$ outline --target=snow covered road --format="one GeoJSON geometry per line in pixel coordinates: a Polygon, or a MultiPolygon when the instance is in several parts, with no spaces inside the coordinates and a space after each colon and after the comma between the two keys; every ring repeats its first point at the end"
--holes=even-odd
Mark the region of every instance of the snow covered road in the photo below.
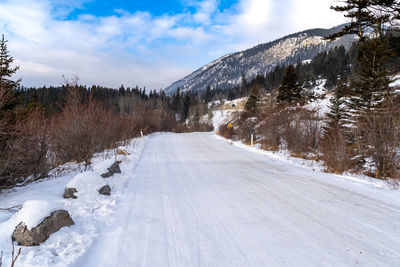
{"type": "Polygon", "coordinates": [[[116,212],[86,254],[77,262],[76,266],[356,266],[400,266],[400,195],[398,191],[384,190],[367,185],[344,180],[336,176],[289,165],[284,162],[246,151],[217,140],[212,134],[157,134],[149,139],[126,187],[116,212]]]}

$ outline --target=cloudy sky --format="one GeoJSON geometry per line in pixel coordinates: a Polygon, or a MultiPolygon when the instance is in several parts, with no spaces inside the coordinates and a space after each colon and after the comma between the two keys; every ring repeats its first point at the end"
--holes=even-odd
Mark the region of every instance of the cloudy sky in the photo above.
{"type": "Polygon", "coordinates": [[[116,0],[112,1],[80,0],[0,0],[0,33],[4,33],[9,42],[9,49],[16,62],[21,68],[17,76],[22,78],[22,83],[27,86],[59,85],[63,82],[62,75],[69,76],[76,73],[80,78],[80,82],[87,85],[98,84],[113,87],[117,87],[122,84],[126,86],[145,86],[150,89],[160,89],[179,79],[205,64],[225,54],[248,48],[260,43],[270,41],[291,33],[317,27],[328,28],[345,22],[342,16],[328,9],[338,0],[153,0],[116,0]]]}

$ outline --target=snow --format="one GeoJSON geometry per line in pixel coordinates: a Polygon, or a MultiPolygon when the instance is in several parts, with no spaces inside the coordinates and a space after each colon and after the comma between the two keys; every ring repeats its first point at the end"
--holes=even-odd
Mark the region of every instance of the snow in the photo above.
{"type": "MultiPolygon", "coordinates": [[[[39,246],[35,247],[22,247],[21,255],[16,262],[16,266],[71,266],[90,248],[117,208],[126,184],[131,180],[131,174],[139,159],[148,137],[132,140],[130,145],[122,147],[131,154],[126,156],[120,165],[122,173],[106,179],[99,180],[99,173],[91,171],[79,173],[79,166],[72,164],[65,164],[72,171],[61,176],[54,177],[0,194],[0,208],[6,208],[18,205],[24,205],[19,212],[15,209],[8,211],[0,209],[0,251],[3,251],[3,266],[10,266],[11,252],[12,248],[11,241],[11,235],[17,225],[23,220],[30,227],[34,227],[54,210],[63,209],[68,211],[76,224],[62,229],[56,233],[52,234],[49,239],[39,246]],[[77,187],[79,199],[66,199],[62,197],[66,186],[77,187]],[[100,195],[97,190],[100,185],[106,182],[112,187],[111,196],[100,195]]],[[[109,166],[116,160],[112,150],[97,154],[93,160],[96,171],[102,172],[100,166],[109,166]]]]}
{"type": "Polygon", "coordinates": [[[214,131],[217,131],[220,125],[225,124],[226,124],[234,117],[233,114],[235,114],[235,111],[231,110],[215,110],[217,111],[213,111],[212,124],[214,127],[214,131]]]}
{"type": "Polygon", "coordinates": [[[107,159],[100,162],[99,162],[93,166],[93,171],[98,174],[100,175],[108,172],[108,168],[115,162],[115,160],[111,158],[112,159],[107,159]]]}
{"type": "Polygon", "coordinates": [[[28,230],[30,230],[39,224],[42,220],[48,216],[54,211],[58,209],[60,205],[57,203],[40,200],[28,200],[23,204],[21,209],[13,215],[6,221],[0,223],[0,245],[8,242],[11,236],[14,231],[16,226],[22,222],[27,226],[28,230]]]}
{"type": "Polygon", "coordinates": [[[98,174],[92,171],[88,171],[86,172],[80,173],[75,176],[66,186],[66,187],[71,188],[75,188],[78,192],[74,194],[79,197],[84,196],[91,193],[95,194],[100,188],[106,185],[105,179],[104,179],[98,174]]]}
{"type": "Polygon", "coordinates": [[[311,102],[310,102],[304,106],[307,110],[313,111],[317,112],[318,116],[322,118],[324,118],[327,113],[329,113],[330,109],[329,107],[330,103],[330,99],[331,97],[332,96],[328,95],[324,98],[319,98],[311,102]]]}
{"type": "Polygon", "coordinates": [[[88,252],[77,261],[75,266],[269,266],[352,266],[356,265],[395,266],[400,265],[400,215],[399,192],[344,179],[338,176],[314,171],[238,148],[215,139],[213,134],[196,133],[192,134],[160,134],[150,139],[136,168],[132,174],[133,179],[127,185],[118,210],[88,252]]]}
{"type": "MultiPolygon", "coordinates": [[[[215,138],[220,141],[224,142],[228,144],[245,150],[251,152],[268,157],[268,158],[281,161],[293,166],[304,168],[313,171],[324,172],[325,168],[322,162],[318,162],[311,160],[300,158],[292,157],[289,151],[284,150],[282,151],[270,151],[261,149],[259,145],[250,146],[243,143],[239,141],[234,141],[225,138],[215,134],[215,138]]],[[[364,184],[383,189],[392,189],[394,188],[385,181],[366,176],[367,175],[358,175],[347,173],[340,175],[334,175],[341,179],[351,181],[360,184],[364,184]]]]}
{"type": "Polygon", "coordinates": [[[394,82],[390,84],[390,87],[399,87],[400,85],[400,75],[397,75],[392,78],[395,80],[394,82]]]}
{"type": "Polygon", "coordinates": [[[321,79],[316,81],[316,86],[312,89],[314,93],[315,96],[319,97],[326,93],[326,87],[325,89],[326,79],[321,79]]]}
{"type": "MultiPolygon", "coordinates": [[[[64,187],[78,176],[74,173],[32,184],[0,196],[0,208],[28,202],[34,208],[50,205],[46,210],[50,212],[52,204],[59,205],[70,212],[76,225],[62,228],[39,247],[23,247],[17,266],[232,266],[400,266],[400,192],[374,183],[320,172],[323,166],[294,159],[282,154],[263,151],[216,137],[214,133],[201,133],[183,134],[159,133],[136,141],[136,145],[124,147],[130,154],[121,164],[121,174],[106,180],[112,188],[111,197],[92,193],[86,194],[75,200],[62,198],[64,187]]],[[[10,266],[11,243],[2,226],[0,233],[0,248],[4,253],[4,266],[10,266]]],[[[0,223],[10,223],[18,213],[0,211],[0,223]]],[[[94,166],[101,166],[107,159],[100,156],[94,160],[94,166]]]]}
{"type": "Polygon", "coordinates": [[[308,110],[317,112],[318,116],[322,118],[324,118],[326,114],[330,111],[329,104],[330,106],[330,100],[332,96],[331,94],[327,93],[325,86],[326,82],[326,79],[321,79],[316,81],[316,86],[311,89],[311,90],[316,98],[316,99],[310,101],[303,107],[308,110]]]}

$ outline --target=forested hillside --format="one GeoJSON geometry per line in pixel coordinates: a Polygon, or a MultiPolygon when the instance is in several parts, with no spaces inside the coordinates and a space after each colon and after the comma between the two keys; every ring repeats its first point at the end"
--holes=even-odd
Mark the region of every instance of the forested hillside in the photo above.
{"type": "Polygon", "coordinates": [[[349,34],[357,34],[358,41],[347,51],[341,46],[330,51],[320,53],[308,63],[299,62],[295,65],[279,66],[265,76],[260,75],[250,82],[243,81],[241,86],[225,94],[231,99],[249,94],[244,111],[232,120],[233,128],[223,125],[219,129],[220,134],[226,137],[249,142],[251,134],[256,134],[260,147],[269,150],[284,150],[295,156],[324,162],[327,171],[341,173],[346,171],[388,180],[397,184],[400,178],[400,158],[398,151],[400,144],[400,98],[398,86],[400,67],[400,36],[398,28],[394,27],[399,21],[399,7],[385,2],[369,2],[347,1],[341,6],[333,7],[337,12],[342,12],[354,21],[341,30],[328,36],[326,40],[333,40],[349,34]]]}

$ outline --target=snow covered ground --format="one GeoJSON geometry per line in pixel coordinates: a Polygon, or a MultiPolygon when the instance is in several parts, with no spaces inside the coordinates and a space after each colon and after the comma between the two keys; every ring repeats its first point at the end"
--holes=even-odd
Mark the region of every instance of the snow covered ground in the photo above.
{"type": "MultiPolygon", "coordinates": [[[[97,155],[93,161],[94,172],[85,172],[81,174],[76,170],[60,177],[45,180],[4,193],[0,194],[0,208],[7,208],[23,204],[22,210],[13,209],[9,211],[0,210],[0,251],[3,251],[3,266],[10,266],[12,246],[11,241],[11,235],[17,225],[23,220],[30,228],[36,226],[41,220],[49,215],[51,211],[58,209],[66,209],[70,214],[76,225],[63,228],[53,235],[39,247],[22,247],[21,255],[16,262],[16,266],[69,266],[82,256],[93,243],[116,209],[123,193],[125,186],[131,178],[132,171],[138,160],[145,143],[145,139],[133,139],[130,145],[123,147],[132,154],[127,156],[121,164],[122,173],[107,179],[97,178],[108,167],[115,161],[115,156],[109,151],[97,155]],[[78,189],[78,199],[63,199],[63,193],[67,184],[78,189]],[[111,196],[99,195],[97,191],[99,186],[108,183],[112,187],[111,196]]],[[[69,167],[73,167],[77,168],[77,164],[69,167]]],[[[122,156],[117,156],[120,161],[122,156]]]]}
{"type": "MultiPolygon", "coordinates": [[[[72,213],[75,225],[65,228],[53,235],[41,246],[32,248],[23,248],[19,266],[217,266],[400,266],[400,192],[330,174],[322,173],[278,157],[266,156],[217,139],[213,133],[174,134],[165,133],[153,135],[130,151],[135,153],[121,164],[122,173],[107,181],[113,188],[111,197],[91,196],[81,202],[74,200],[63,200],[61,196],[64,187],[71,179],[73,175],[37,183],[1,196],[0,207],[12,206],[30,200],[57,201],[72,213]]],[[[1,241],[0,246],[5,252],[6,267],[11,245],[8,241],[1,241]]],[[[1,217],[3,222],[10,218],[1,217]]]]}
{"type": "Polygon", "coordinates": [[[212,134],[162,134],[149,139],[140,161],[132,176],[136,177],[126,186],[126,192],[112,221],[102,232],[97,241],[75,266],[302,266],[395,266],[400,264],[400,195],[398,191],[385,190],[369,185],[344,180],[336,176],[294,166],[283,161],[269,158],[216,140],[212,134]]]}

